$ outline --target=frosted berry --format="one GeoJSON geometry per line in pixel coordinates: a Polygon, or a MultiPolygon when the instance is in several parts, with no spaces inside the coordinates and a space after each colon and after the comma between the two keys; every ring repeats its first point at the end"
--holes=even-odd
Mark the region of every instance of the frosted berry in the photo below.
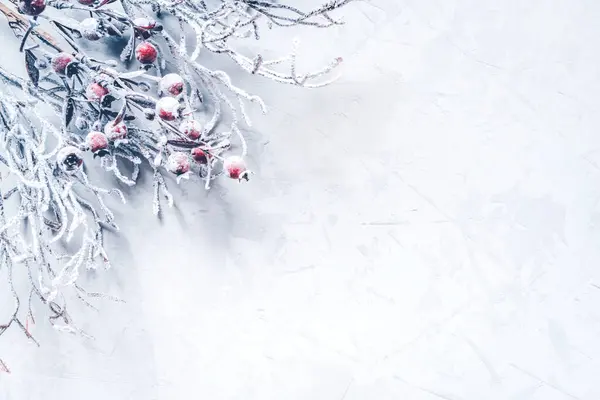
{"type": "Polygon", "coordinates": [[[48,68],[48,63],[46,59],[44,59],[38,58],[35,62],[35,66],[40,70],[44,70],[44,69],[48,68]]]}
{"type": "Polygon", "coordinates": [[[156,104],[156,114],[163,120],[168,121],[172,121],[178,118],[180,113],[179,108],[180,107],[179,102],[175,99],[171,97],[164,97],[159,100],[156,104]]]}
{"type": "Polygon", "coordinates": [[[45,10],[46,6],[46,0],[20,0],[18,4],[18,8],[21,13],[31,16],[37,16],[41,14],[45,10]]]}
{"type": "Polygon", "coordinates": [[[150,30],[156,27],[156,21],[148,19],[148,18],[141,17],[133,20],[134,25],[136,29],[150,30]]]}
{"type": "Polygon", "coordinates": [[[108,140],[112,141],[125,139],[127,136],[127,127],[122,121],[116,124],[112,121],[109,121],[104,128],[104,133],[108,139],[108,140]]]}
{"type": "Polygon", "coordinates": [[[191,151],[191,155],[194,160],[198,163],[203,164],[207,164],[209,155],[202,149],[198,147],[197,148],[193,148],[191,151]]]}
{"type": "Polygon", "coordinates": [[[70,54],[64,52],[60,52],[53,56],[51,62],[52,69],[59,75],[66,75],[66,70],[68,65],[76,59],[70,54]]]}
{"type": "Polygon", "coordinates": [[[90,100],[94,101],[98,101],[104,97],[109,92],[108,89],[95,82],[92,82],[87,86],[86,91],[86,97],[90,100]]]}
{"type": "Polygon", "coordinates": [[[184,88],[184,82],[183,78],[179,75],[174,73],[171,73],[166,75],[160,80],[159,85],[159,89],[162,94],[177,96],[183,92],[184,88]]]}
{"type": "Polygon", "coordinates": [[[79,3],[83,5],[91,5],[96,1],[94,0],[78,0],[79,3]]]}
{"type": "Polygon", "coordinates": [[[87,119],[81,116],[78,116],[75,120],[75,125],[77,129],[83,130],[87,129],[89,125],[87,119]]]}
{"type": "Polygon", "coordinates": [[[226,175],[231,178],[240,180],[244,179],[248,180],[249,171],[247,169],[245,162],[241,157],[237,156],[231,156],[224,160],[223,168],[226,175]]]}
{"type": "Polygon", "coordinates": [[[94,18],[86,18],[80,22],[80,29],[82,36],[88,40],[93,41],[99,40],[103,36],[100,30],[100,26],[98,21],[94,18]]]}
{"type": "Polygon", "coordinates": [[[197,120],[189,119],[182,122],[178,130],[192,140],[197,140],[201,136],[202,128],[201,124],[197,120]]]}
{"type": "Polygon", "coordinates": [[[151,121],[154,120],[155,116],[155,111],[151,109],[144,109],[144,114],[145,118],[151,121]]]}
{"type": "Polygon", "coordinates": [[[142,42],[137,46],[135,50],[136,58],[140,63],[145,64],[151,64],[155,62],[158,54],[157,50],[155,46],[148,42],[142,42]]]}
{"type": "Polygon", "coordinates": [[[91,152],[96,153],[108,149],[108,140],[105,134],[101,132],[95,131],[90,131],[86,137],[86,143],[89,147],[91,152]]]}
{"type": "Polygon", "coordinates": [[[184,174],[190,170],[190,165],[188,155],[184,153],[180,152],[175,152],[170,155],[167,161],[166,168],[171,172],[177,175],[181,175],[184,174]]]}
{"type": "Polygon", "coordinates": [[[57,157],[57,163],[60,169],[64,172],[68,174],[74,174],[81,168],[83,164],[83,160],[81,151],[77,148],[73,146],[68,146],[63,148],[58,152],[57,157]]]}

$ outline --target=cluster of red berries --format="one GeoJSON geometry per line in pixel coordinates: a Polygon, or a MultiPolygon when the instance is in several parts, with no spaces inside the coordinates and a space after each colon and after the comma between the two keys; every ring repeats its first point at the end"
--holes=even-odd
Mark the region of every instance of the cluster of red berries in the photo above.
{"type": "Polygon", "coordinates": [[[86,137],[86,143],[91,152],[95,155],[102,156],[107,153],[107,150],[110,142],[118,143],[118,141],[126,140],[128,131],[127,127],[123,122],[109,121],[104,128],[104,132],[96,131],[90,131],[86,137]]]}
{"type": "MultiPolygon", "coordinates": [[[[173,122],[181,118],[182,105],[178,99],[185,89],[185,81],[181,76],[175,73],[168,73],[158,81],[158,90],[161,97],[156,103],[154,115],[166,122],[173,122]]],[[[109,121],[104,127],[103,132],[99,130],[91,130],[86,137],[87,148],[96,156],[103,156],[107,153],[111,142],[117,144],[127,138],[128,130],[124,122],[109,121]]],[[[192,148],[189,153],[181,152],[174,152],[169,155],[165,166],[167,170],[180,177],[190,171],[192,161],[205,166],[210,162],[212,155],[198,143],[197,147],[192,148]]],[[[68,173],[73,173],[79,169],[83,162],[80,151],[76,148],[69,146],[60,152],[58,162],[62,170],[68,173]]],[[[223,173],[230,178],[239,180],[248,179],[249,175],[244,159],[235,155],[223,160],[223,173]]],[[[184,137],[194,142],[202,138],[203,131],[203,125],[194,118],[186,118],[179,125],[178,130],[184,137]]],[[[62,52],[55,55],[51,61],[52,70],[59,75],[68,75],[70,66],[77,63],[76,56],[62,52]]],[[[158,54],[156,47],[150,42],[144,41],[136,47],[135,54],[138,61],[146,66],[156,61],[158,54]]],[[[94,102],[101,102],[109,93],[109,89],[103,79],[88,83],[85,92],[87,99],[94,102]]],[[[92,18],[83,24],[86,29],[83,35],[92,40],[97,40],[95,32],[99,34],[98,21],[92,18]]],[[[154,29],[155,22],[144,19],[135,20],[136,29],[143,30],[154,29]]],[[[79,0],[88,2],[92,5],[93,0],[79,0]]]]}
{"type": "MultiPolygon", "coordinates": [[[[180,75],[174,73],[170,73],[161,78],[158,85],[159,93],[164,96],[156,103],[156,114],[162,120],[171,122],[176,120],[181,117],[181,107],[177,97],[183,93],[186,84],[180,75]]],[[[167,169],[178,176],[187,173],[190,168],[189,158],[200,164],[208,164],[211,155],[200,147],[191,148],[190,154],[180,152],[172,153],[167,162],[167,169]]],[[[181,122],[179,126],[179,132],[184,136],[193,142],[201,138],[203,128],[201,123],[191,117],[181,122]]]]}
{"type": "MultiPolygon", "coordinates": [[[[240,156],[230,156],[223,161],[223,170],[226,176],[232,179],[242,180],[243,179],[248,180],[250,172],[247,168],[245,161],[240,156]]],[[[191,167],[188,154],[181,152],[174,152],[168,158],[166,167],[171,172],[178,176],[188,173],[191,167]]],[[[209,155],[200,148],[194,148],[191,152],[191,156],[194,161],[205,164],[209,155]]]]}
{"type": "Polygon", "coordinates": [[[86,138],[86,143],[92,153],[102,155],[107,151],[109,142],[117,142],[120,140],[125,140],[127,137],[127,125],[123,122],[109,121],[104,127],[104,133],[97,131],[91,131],[86,138]]]}
{"type": "MultiPolygon", "coordinates": [[[[157,102],[155,113],[161,120],[171,122],[176,120],[181,117],[181,107],[179,101],[175,98],[182,94],[185,87],[184,79],[178,74],[171,73],[164,76],[159,82],[159,93],[164,96],[157,102]]],[[[199,164],[207,164],[211,157],[210,153],[200,146],[192,148],[189,155],[182,152],[172,153],[167,162],[167,169],[171,172],[179,176],[187,173],[190,169],[190,158],[199,164]]],[[[229,178],[241,180],[249,178],[249,173],[243,159],[237,156],[233,156],[224,160],[223,165],[224,172],[229,178]]],[[[179,126],[179,132],[191,141],[196,141],[201,138],[203,129],[201,123],[191,117],[181,122],[179,126]]]]}

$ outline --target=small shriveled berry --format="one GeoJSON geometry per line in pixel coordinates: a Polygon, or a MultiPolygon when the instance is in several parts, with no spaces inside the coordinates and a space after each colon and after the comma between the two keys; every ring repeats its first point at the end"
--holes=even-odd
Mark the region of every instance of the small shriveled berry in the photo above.
{"type": "Polygon", "coordinates": [[[41,14],[45,10],[46,6],[46,0],[20,0],[18,4],[18,8],[20,12],[26,15],[33,16],[37,16],[41,14]]]}
{"type": "Polygon", "coordinates": [[[180,113],[180,107],[179,102],[175,99],[171,97],[164,97],[159,100],[156,104],[156,114],[163,120],[168,121],[172,121],[178,118],[180,113]]]}
{"type": "Polygon", "coordinates": [[[104,128],[104,133],[108,139],[108,140],[112,141],[125,139],[127,136],[127,127],[122,121],[115,124],[114,121],[109,121],[104,128]]]}
{"type": "Polygon", "coordinates": [[[68,65],[76,59],[70,54],[64,52],[60,52],[53,56],[51,62],[52,69],[59,75],[66,75],[66,70],[68,65]]]}
{"type": "Polygon", "coordinates": [[[97,131],[90,131],[86,137],[86,142],[92,152],[96,153],[100,151],[108,149],[108,140],[105,134],[101,132],[97,131]]]}
{"type": "Polygon", "coordinates": [[[83,160],[81,151],[77,148],[73,146],[68,146],[63,148],[58,152],[57,157],[57,163],[60,169],[64,172],[68,174],[74,174],[81,168],[83,164],[83,160]]]}
{"type": "Polygon", "coordinates": [[[167,95],[178,96],[183,92],[184,88],[184,82],[183,78],[179,75],[174,73],[171,73],[164,76],[160,81],[158,86],[161,93],[167,95]]]}
{"type": "Polygon", "coordinates": [[[198,147],[197,148],[193,148],[191,151],[191,155],[194,161],[201,164],[207,164],[209,155],[202,149],[198,147]]]}
{"type": "Polygon", "coordinates": [[[202,128],[201,124],[197,120],[189,119],[182,122],[178,130],[192,140],[197,140],[201,136],[202,128]]]}
{"type": "Polygon", "coordinates": [[[244,179],[248,180],[249,171],[247,169],[245,162],[241,157],[237,156],[231,156],[224,160],[223,168],[226,175],[232,179],[237,179],[239,180],[244,179]]]}
{"type": "Polygon", "coordinates": [[[35,62],[35,66],[40,70],[44,70],[44,69],[48,68],[48,64],[47,59],[38,58],[35,62]]]}
{"type": "Polygon", "coordinates": [[[86,18],[80,22],[80,31],[83,37],[90,41],[94,41],[98,40],[102,37],[102,33],[100,31],[100,26],[98,20],[94,18],[86,18]]]}
{"type": "Polygon", "coordinates": [[[150,109],[144,109],[144,114],[145,118],[151,121],[154,120],[155,116],[156,115],[154,110],[150,109]]]}
{"type": "Polygon", "coordinates": [[[106,72],[110,72],[110,74],[108,73],[102,72],[95,76],[94,81],[99,83],[104,86],[114,84],[115,80],[114,76],[118,75],[118,72],[109,68],[104,69],[106,72]]]}
{"type": "Polygon", "coordinates": [[[98,101],[104,97],[105,95],[109,93],[108,89],[95,82],[92,82],[87,86],[86,91],[86,97],[90,100],[94,101],[98,101]]]}
{"type": "Polygon", "coordinates": [[[137,46],[135,50],[136,58],[140,63],[145,64],[151,64],[155,62],[158,54],[157,50],[155,46],[148,42],[142,42],[137,46]]]}
{"type": "Polygon", "coordinates": [[[190,165],[188,155],[184,153],[180,152],[175,152],[170,155],[167,161],[166,168],[171,172],[177,175],[182,175],[190,170],[190,165]]]}
{"type": "Polygon", "coordinates": [[[75,121],[75,125],[77,128],[78,129],[82,130],[87,129],[89,125],[87,120],[83,117],[82,116],[78,116],[75,121]]]}

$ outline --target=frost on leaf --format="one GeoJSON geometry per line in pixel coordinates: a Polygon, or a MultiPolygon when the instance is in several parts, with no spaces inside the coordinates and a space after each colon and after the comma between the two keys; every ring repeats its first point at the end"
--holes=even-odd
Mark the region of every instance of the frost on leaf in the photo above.
{"type": "Polygon", "coordinates": [[[30,50],[25,50],[25,62],[27,73],[34,86],[38,86],[39,78],[40,76],[39,71],[36,65],[36,58],[30,50]]]}
{"type": "Polygon", "coordinates": [[[64,114],[64,127],[68,127],[73,118],[75,110],[75,106],[74,102],[72,98],[68,98],[65,100],[63,116],[64,114]]]}

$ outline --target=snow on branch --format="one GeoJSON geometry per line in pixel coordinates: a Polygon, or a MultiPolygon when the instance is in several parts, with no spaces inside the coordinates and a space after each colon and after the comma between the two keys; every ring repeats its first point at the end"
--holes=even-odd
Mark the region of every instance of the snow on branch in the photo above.
{"type": "MultiPolygon", "coordinates": [[[[234,48],[234,40],[260,40],[262,29],[303,25],[322,29],[342,23],[330,14],[353,0],[333,0],[309,11],[270,0],[84,0],[16,0],[12,3],[0,2],[0,9],[17,40],[27,78],[13,75],[0,65],[0,79],[6,87],[0,94],[0,272],[15,303],[8,321],[0,321],[0,335],[15,326],[36,343],[28,328],[29,321],[34,322],[33,300],[43,304],[52,325],[64,332],[83,333],[74,323],[67,309],[67,295],[75,295],[91,308],[88,299],[102,295],[87,292],[76,283],[82,270],[110,265],[104,246],[104,234],[107,229],[118,230],[113,214],[104,202],[109,196],[125,203],[125,197],[118,189],[96,187],[88,177],[83,166],[86,151],[93,154],[93,160],[127,186],[135,185],[142,163],[148,163],[153,175],[153,212],[159,214],[164,201],[171,206],[173,202],[164,174],[175,174],[177,182],[193,177],[209,189],[212,181],[222,175],[235,180],[249,180],[250,174],[245,162],[247,147],[242,128],[252,124],[245,107],[253,104],[266,114],[267,107],[261,98],[236,86],[225,72],[208,68],[202,62],[202,52],[209,52],[231,60],[245,71],[277,82],[311,88],[323,86],[332,81],[331,72],[343,61],[338,56],[318,71],[300,74],[296,68],[296,47],[286,56],[269,61],[260,54],[244,54],[234,48]],[[95,42],[109,36],[125,38],[119,61],[89,56],[81,46],[82,41],[95,42]],[[29,295],[26,301],[19,296],[14,282],[28,282],[29,295]],[[177,29],[166,29],[159,21],[177,22],[177,29]],[[59,243],[73,242],[76,249],[69,253],[59,243]],[[225,115],[229,121],[225,129],[216,129],[225,115]],[[124,162],[134,167],[125,173],[124,162]],[[131,64],[140,66],[137,70],[127,70],[131,64]]],[[[0,358],[0,370],[10,370],[0,358]]]]}

